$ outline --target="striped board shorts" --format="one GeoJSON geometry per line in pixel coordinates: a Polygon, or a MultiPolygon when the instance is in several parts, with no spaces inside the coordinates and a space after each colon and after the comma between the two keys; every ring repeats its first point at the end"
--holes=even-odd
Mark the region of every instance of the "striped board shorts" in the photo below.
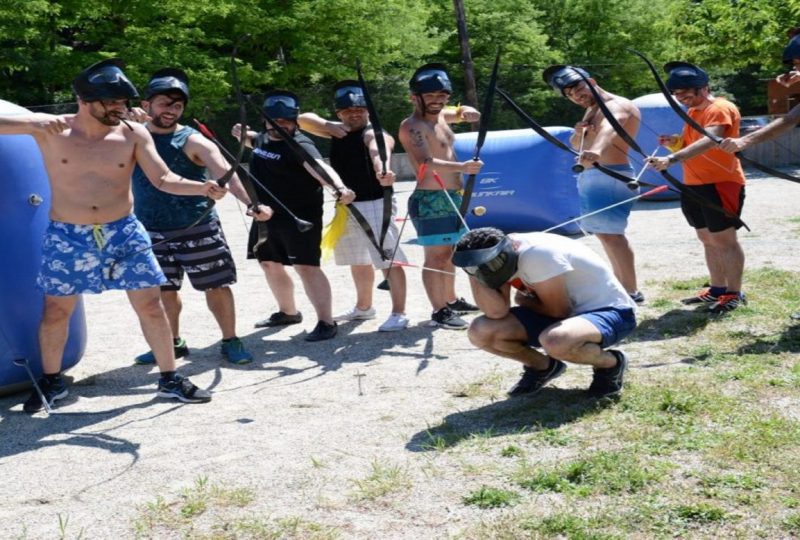
{"type": "MultiPolygon", "coordinates": [[[[184,273],[188,275],[191,284],[194,289],[201,291],[218,288],[236,283],[237,277],[236,270],[231,251],[227,243],[219,221],[211,220],[180,233],[178,237],[154,246],[153,250],[168,282],[160,287],[166,291],[178,291],[182,285],[184,273]]],[[[148,231],[153,244],[178,233],[178,231],[148,231]]]]}
{"type": "MultiPolygon", "coordinates": [[[[383,259],[360,225],[353,216],[349,214],[345,232],[338,240],[334,249],[335,261],[337,265],[367,265],[371,264],[378,269],[388,269],[391,261],[383,259]]],[[[353,202],[348,206],[355,206],[362,214],[372,230],[376,242],[380,242],[381,229],[383,218],[383,198],[370,201],[359,201],[353,202]]],[[[390,257],[397,243],[399,232],[394,220],[396,213],[396,202],[393,197],[391,217],[382,246],[390,257]]],[[[393,260],[405,263],[407,260],[402,250],[398,247],[393,260]]]]}

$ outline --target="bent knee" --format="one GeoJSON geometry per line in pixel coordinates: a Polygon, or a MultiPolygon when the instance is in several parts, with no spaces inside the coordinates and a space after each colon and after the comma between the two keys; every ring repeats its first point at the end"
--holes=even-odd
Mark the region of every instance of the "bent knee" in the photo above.
{"type": "Polygon", "coordinates": [[[549,355],[561,359],[570,358],[575,347],[576,343],[568,331],[558,328],[551,328],[543,330],[539,337],[539,341],[541,345],[549,355]]]}

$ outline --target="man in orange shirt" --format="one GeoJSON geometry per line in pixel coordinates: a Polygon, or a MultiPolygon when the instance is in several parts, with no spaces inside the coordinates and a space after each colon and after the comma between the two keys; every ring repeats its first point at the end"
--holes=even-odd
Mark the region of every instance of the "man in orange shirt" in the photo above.
{"type": "MultiPolygon", "coordinates": [[[[653,157],[648,160],[654,169],[663,170],[680,161],[683,165],[684,181],[688,190],[724,209],[724,213],[682,196],[681,205],[684,215],[702,243],[710,276],[710,286],[681,301],[686,304],[708,303],[710,313],[725,313],[747,303],[741,286],[744,263],[744,253],[737,237],[737,229],[742,224],[733,217],[740,216],[745,196],[745,177],[740,163],[736,157],[719,149],[714,141],[686,125],[681,138],[674,136],[660,136],[660,143],[678,151],[664,157],[653,157]]],[[[675,99],[688,108],[688,115],[709,133],[720,138],[738,137],[740,114],[735,105],[723,98],[716,98],[709,92],[707,72],[694,65],[684,62],[670,62],[663,67],[669,75],[666,84],[675,99]]]]}

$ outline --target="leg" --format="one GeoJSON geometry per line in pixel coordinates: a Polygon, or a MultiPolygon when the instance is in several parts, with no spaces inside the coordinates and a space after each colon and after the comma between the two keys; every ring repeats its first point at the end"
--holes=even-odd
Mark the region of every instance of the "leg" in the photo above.
{"type": "Polygon", "coordinates": [[[235,325],[235,307],[233,294],[231,290],[228,286],[205,290],[206,302],[209,310],[215,318],[221,330],[223,339],[229,339],[236,336],[235,325]]]}
{"type": "Polygon", "coordinates": [[[616,356],[608,351],[604,351],[601,346],[602,336],[597,327],[587,320],[580,317],[572,317],[554,324],[543,331],[539,337],[540,342],[548,355],[573,363],[590,365],[596,368],[609,368],[615,366],[617,362],[616,356]]]}
{"type": "Polygon", "coordinates": [[[697,236],[703,245],[706,262],[709,273],[711,286],[727,287],[724,265],[724,259],[719,252],[719,250],[713,239],[712,234],[707,228],[696,229],[697,236]]]}
{"type": "Polygon", "coordinates": [[[392,313],[404,314],[406,307],[407,287],[405,271],[402,267],[397,266],[390,270],[383,270],[383,274],[390,284],[390,292],[392,304],[392,313]]]}
{"type": "Polygon", "coordinates": [[[708,241],[713,248],[719,263],[719,270],[723,277],[728,291],[741,291],[742,283],[742,278],[745,258],[743,250],[738,240],[736,229],[732,227],[719,232],[707,232],[708,241]]]}
{"type": "Polygon", "coordinates": [[[440,245],[438,246],[424,246],[425,257],[424,261],[425,267],[453,273],[451,275],[429,270],[422,270],[422,279],[426,292],[435,312],[447,306],[448,301],[456,301],[455,286],[455,268],[451,261],[453,249],[451,245],[440,245]]]}
{"type": "Polygon", "coordinates": [[[635,258],[634,253],[625,235],[621,234],[614,234],[596,233],[597,238],[601,243],[608,258],[611,264],[615,275],[629,294],[637,293],[638,289],[635,267],[635,258]]]}
{"type": "Polygon", "coordinates": [[[330,283],[320,267],[307,265],[295,265],[294,267],[301,279],[307,296],[312,304],[319,320],[330,325],[334,324],[331,312],[332,298],[330,283]]]}
{"type": "Polygon", "coordinates": [[[180,336],[179,323],[180,314],[182,310],[182,302],[178,291],[167,291],[161,290],[161,298],[172,332],[173,337],[176,338],[180,336]]]}
{"type": "Polygon", "coordinates": [[[68,325],[78,299],[78,295],[64,296],[55,296],[45,295],[44,310],[39,329],[39,341],[41,350],[43,374],[52,375],[60,373],[64,349],[68,336],[68,325]]]}
{"type": "Polygon", "coordinates": [[[516,316],[510,314],[502,319],[490,319],[484,316],[480,316],[473,320],[468,330],[468,337],[471,343],[481,349],[493,354],[518,361],[526,366],[535,370],[545,370],[549,364],[549,358],[528,345],[528,334],[526,329],[516,316]]]}
{"type": "Polygon", "coordinates": [[[278,304],[279,311],[291,315],[298,314],[294,299],[294,284],[292,279],[286,271],[284,265],[276,262],[266,261],[260,263],[265,275],[270,289],[278,304]]]}
{"type": "Polygon", "coordinates": [[[139,319],[144,336],[155,356],[160,372],[175,372],[175,361],[171,329],[161,299],[159,287],[127,291],[128,298],[139,319]]]}
{"type": "Polygon", "coordinates": [[[372,265],[351,265],[350,268],[357,295],[356,307],[363,311],[369,310],[372,306],[373,300],[374,270],[372,265]]]}

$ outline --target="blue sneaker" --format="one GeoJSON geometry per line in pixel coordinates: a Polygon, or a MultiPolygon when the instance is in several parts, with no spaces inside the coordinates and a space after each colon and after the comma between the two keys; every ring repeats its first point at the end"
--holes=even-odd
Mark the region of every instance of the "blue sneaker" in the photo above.
{"type": "Polygon", "coordinates": [[[175,374],[171,380],[159,379],[158,384],[157,396],[160,397],[177,399],[186,403],[203,403],[211,401],[211,393],[196,386],[187,378],[175,374]]]}
{"type": "MultiPolygon", "coordinates": [[[[52,408],[56,400],[64,398],[68,395],[68,390],[63,378],[59,377],[52,382],[44,376],[38,380],[39,387],[49,407],[52,408]]],[[[23,408],[24,412],[29,413],[34,413],[44,409],[44,405],[38,392],[34,389],[30,396],[24,403],[23,408]]]]}
{"type": "Polygon", "coordinates": [[[253,357],[245,348],[243,343],[237,336],[227,341],[223,341],[221,345],[221,353],[231,364],[242,365],[252,362],[253,357]]]}
{"type": "MultiPolygon", "coordinates": [[[[189,350],[185,340],[179,337],[173,339],[174,343],[174,355],[176,359],[189,355],[189,350]]],[[[140,365],[156,365],[156,360],[154,354],[151,350],[138,356],[134,360],[135,364],[140,365]]]]}

